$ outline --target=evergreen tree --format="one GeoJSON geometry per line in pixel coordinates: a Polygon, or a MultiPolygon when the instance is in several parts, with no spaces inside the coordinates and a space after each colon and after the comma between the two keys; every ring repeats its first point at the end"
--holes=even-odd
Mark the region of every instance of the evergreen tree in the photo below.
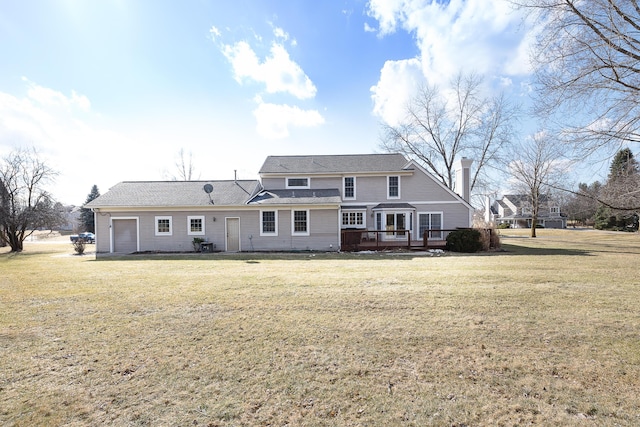
{"type": "MultiPolygon", "coordinates": [[[[94,214],[90,209],[82,207],[80,215],[80,221],[83,231],[95,233],[95,223],[94,214]]],[[[93,185],[91,191],[88,195],[86,200],[84,204],[85,205],[97,198],[100,194],[97,185],[93,185]]]]}
{"type": "Polygon", "coordinates": [[[609,180],[614,181],[636,173],[638,172],[638,168],[636,160],[634,158],[633,154],[629,148],[624,148],[618,152],[614,158],[610,167],[609,180]]]}
{"type": "MultiPolygon", "coordinates": [[[[637,189],[640,182],[640,173],[637,162],[634,158],[633,154],[629,148],[624,148],[617,153],[612,162],[607,182],[603,189],[603,196],[609,206],[638,206],[637,189]]],[[[601,206],[596,214],[596,228],[623,231],[638,231],[638,213],[631,209],[612,209],[606,206],[601,206]]]]}

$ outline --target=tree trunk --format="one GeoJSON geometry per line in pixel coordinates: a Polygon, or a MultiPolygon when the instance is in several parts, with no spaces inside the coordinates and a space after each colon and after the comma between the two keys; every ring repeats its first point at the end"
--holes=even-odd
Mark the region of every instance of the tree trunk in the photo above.
{"type": "Polygon", "coordinates": [[[16,233],[8,233],[8,236],[9,244],[11,248],[11,252],[22,252],[23,248],[23,240],[19,238],[16,233]]]}
{"type": "Polygon", "coordinates": [[[22,252],[23,250],[23,243],[21,242],[15,242],[10,245],[11,247],[11,252],[22,252]]]}
{"type": "Polygon", "coordinates": [[[532,238],[536,238],[536,231],[537,219],[537,215],[533,215],[532,217],[531,230],[530,237],[532,238]]]}

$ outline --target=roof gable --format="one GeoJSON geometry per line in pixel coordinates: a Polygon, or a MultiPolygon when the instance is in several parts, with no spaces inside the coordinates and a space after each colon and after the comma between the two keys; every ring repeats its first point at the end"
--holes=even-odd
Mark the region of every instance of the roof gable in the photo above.
{"type": "Polygon", "coordinates": [[[399,172],[405,170],[408,163],[404,156],[396,153],[397,154],[375,154],[353,155],[325,155],[303,156],[268,156],[261,168],[259,173],[262,175],[269,174],[291,174],[302,175],[309,174],[344,173],[399,172]]]}
{"type": "Polygon", "coordinates": [[[187,207],[209,206],[213,205],[234,206],[245,204],[261,187],[259,181],[255,180],[229,181],[127,181],[118,183],[107,192],[87,204],[86,208],[117,207],[187,207]],[[208,195],[203,188],[207,184],[213,185],[213,191],[208,195]]]}

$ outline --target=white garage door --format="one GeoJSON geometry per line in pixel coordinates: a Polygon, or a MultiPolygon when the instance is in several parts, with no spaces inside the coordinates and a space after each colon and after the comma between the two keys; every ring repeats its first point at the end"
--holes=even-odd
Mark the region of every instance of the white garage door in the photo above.
{"type": "Polygon", "coordinates": [[[137,244],[138,239],[137,236],[137,219],[113,219],[112,223],[113,227],[113,237],[114,241],[113,250],[117,253],[130,253],[138,251],[137,244]]]}

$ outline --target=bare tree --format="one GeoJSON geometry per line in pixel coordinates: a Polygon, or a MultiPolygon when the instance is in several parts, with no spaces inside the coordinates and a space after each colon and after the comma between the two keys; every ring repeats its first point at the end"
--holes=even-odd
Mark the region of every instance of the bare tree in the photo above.
{"type": "Polygon", "coordinates": [[[34,149],[17,149],[11,153],[0,162],[0,240],[10,245],[12,252],[19,252],[23,250],[23,241],[38,228],[45,228],[50,229],[62,223],[62,213],[57,207],[51,195],[42,187],[52,181],[57,174],[42,160],[34,149]]]}
{"type": "Polygon", "coordinates": [[[406,108],[406,117],[399,125],[393,126],[384,123],[381,147],[387,152],[400,152],[422,164],[446,186],[453,189],[454,183],[454,163],[461,155],[474,159],[475,169],[471,181],[471,191],[486,184],[486,168],[499,162],[502,150],[510,141],[514,133],[512,124],[518,116],[518,108],[507,102],[503,95],[493,98],[481,96],[482,78],[473,74],[467,75],[459,74],[451,83],[451,87],[443,90],[435,86],[422,86],[406,108]]]}
{"type": "Polygon", "coordinates": [[[182,147],[178,153],[178,155],[175,164],[177,175],[171,178],[175,181],[188,181],[192,180],[195,170],[193,162],[192,154],[190,151],[188,154],[188,158],[185,158],[185,152],[182,147]]]}
{"type": "Polygon", "coordinates": [[[564,136],[575,143],[584,156],[590,154],[601,146],[616,147],[625,142],[640,142],[640,6],[637,0],[510,0],[518,7],[529,11],[533,14],[540,29],[533,57],[539,88],[537,100],[537,111],[543,114],[554,113],[556,124],[564,130],[564,136]]]}
{"type": "Polygon", "coordinates": [[[515,186],[519,192],[527,195],[531,208],[532,219],[530,237],[536,237],[536,228],[543,199],[548,198],[552,188],[556,187],[562,177],[567,165],[563,160],[561,146],[547,134],[541,131],[524,141],[518,149],[519,157],[508,164],[513,179],[517,182],[515,186]]]}

